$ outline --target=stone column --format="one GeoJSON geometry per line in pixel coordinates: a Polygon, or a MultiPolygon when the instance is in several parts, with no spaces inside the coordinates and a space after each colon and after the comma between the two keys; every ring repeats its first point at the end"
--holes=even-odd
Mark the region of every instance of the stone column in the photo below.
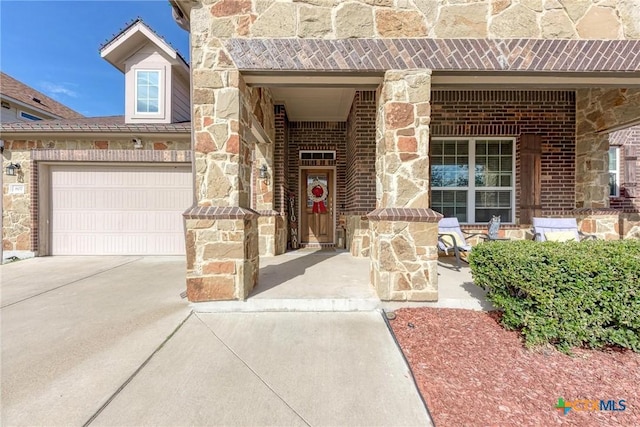
{"type": "MultiPolygon", "coordinates": [[[[191,30],[193,112],[192,117],[195,170],[195,206],[185,213],[187,257],[187,294],[190,301],[245,299],[257,282],[259,263],[257,213],[250,209],[251,164],[250,115],[242,98],[247,90],[237,69],[215,34],[208,27],[193,25],[191,30]]],[[[206,22],[209,18],[209,7],[192,9],[192,22],[206,22]]]]}
{"type": "Polygon", "coordinates": [[[384,300],[407,300],[422,301],[437,300],[437,221],[441,218],[440,214],[429,209],[429,161],[430,85],[430,70],[386,71],[379,97],[376,144],[376,180],[377,208],[369,214],[371,235],[371,280],[380,298],[384,300]]]}

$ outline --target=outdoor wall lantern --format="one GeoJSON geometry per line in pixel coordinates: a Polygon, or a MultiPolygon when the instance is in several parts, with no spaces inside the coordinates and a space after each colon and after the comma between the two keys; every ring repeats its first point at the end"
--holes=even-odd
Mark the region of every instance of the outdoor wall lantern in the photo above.
{"type": "Polygon", "coordinates": [[[6,174],[9,176],[14,176],[16,175],[16,171],[20,169],[21,167],[19,164],[15,163],[10,163],[6,168],[6,174]]]}
{"type": "Polygon", "coordinates": [[[259,168],[259,178],[262,179],[267,179],[268,177],[267,170],[267,166],[268,165],[264,164],[259,168]]]}

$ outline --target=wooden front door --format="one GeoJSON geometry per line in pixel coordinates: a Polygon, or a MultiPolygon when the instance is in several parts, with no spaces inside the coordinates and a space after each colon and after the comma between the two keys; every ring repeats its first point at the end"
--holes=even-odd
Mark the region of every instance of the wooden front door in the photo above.
{"type": "Polygon", "coordinates": [[[301,218],[300,231],[301,243],[334,243],[333,205],[335,200],[334,173],[333,169],[301,169],[302,180],[301,191],[301,218]]]}

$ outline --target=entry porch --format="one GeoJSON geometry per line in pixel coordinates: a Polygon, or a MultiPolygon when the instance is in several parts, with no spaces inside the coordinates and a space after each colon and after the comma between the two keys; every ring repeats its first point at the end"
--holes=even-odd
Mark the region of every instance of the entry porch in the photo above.
{"type": "MultiPolygon", "coordinates": [[[[253,312],[276,311],[365,311],[378,309],[393,310],[408,305],[397,303],[381,301],[370,282],[369,259],[352,257],[346,250],[322,249],[302,249],[294,251],[289,251],[279,256],[261,257],[258,284],[245,301],[226,301],[204,302],[193,304],[194,311],[203,312],[253,312]]],[[[458,269],[453,257],[442,257],[438,263],[439,300],[435,302],[413,302],[411,306],[415,306],[487,310],[493,307],[485,298],[485,291],[473,284],[470,269],[467,264],[458,269]]]]}

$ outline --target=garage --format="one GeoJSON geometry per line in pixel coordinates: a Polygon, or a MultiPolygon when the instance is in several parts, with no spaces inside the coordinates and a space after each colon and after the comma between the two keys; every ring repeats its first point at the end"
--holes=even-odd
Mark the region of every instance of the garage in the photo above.
{"type": "Polygon", "coordinates": [[[108,165],[50,165],[50,254],[55,255],[185,255],[185,243],[182,213],[192,204],[193,196],[192,188],[193,182],[190,166],[185,164],[120,166],[108,165]]]}

